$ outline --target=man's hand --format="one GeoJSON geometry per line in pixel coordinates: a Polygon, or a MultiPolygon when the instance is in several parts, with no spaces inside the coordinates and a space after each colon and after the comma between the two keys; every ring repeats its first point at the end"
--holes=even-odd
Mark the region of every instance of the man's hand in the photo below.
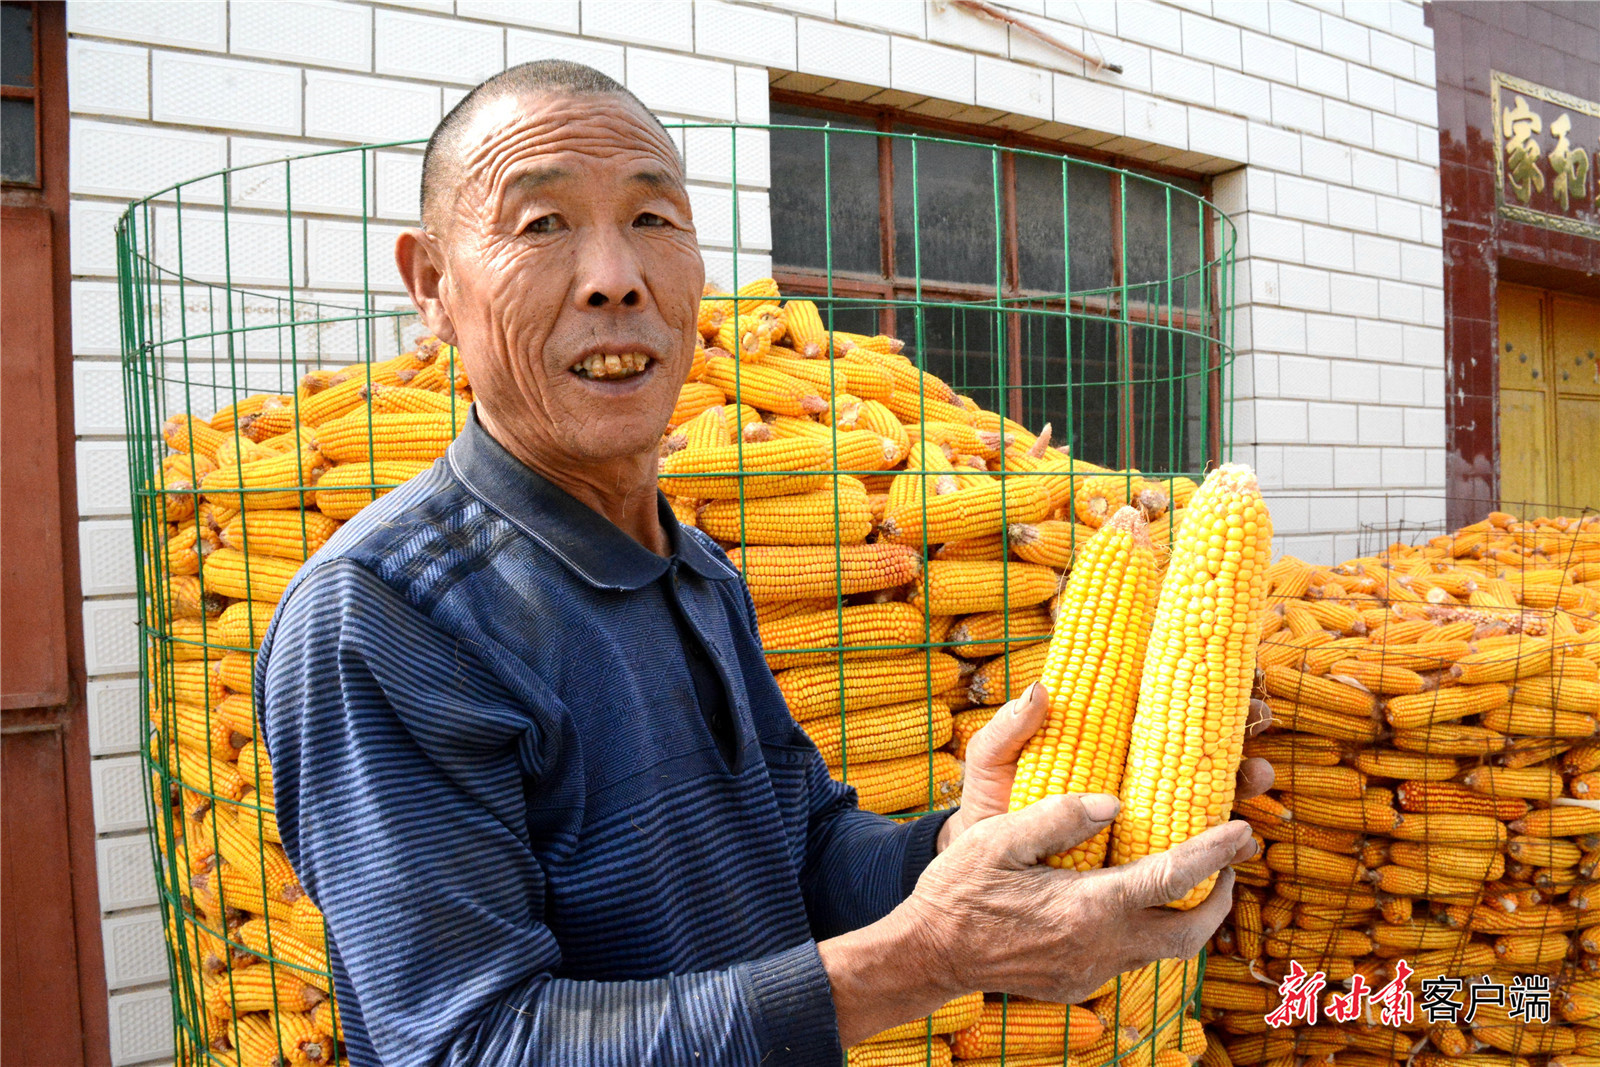
{"type": "Polygon", "coordinates": [[[1229,865],[1252,857],[1257,850],[1247,823],[1230,821],[1165,852],[1122,866],[1079,873],[1047,866],[1046,859],[1094,836],[1110,824],[1119,808],[1115,798],[1102,794],[1051,796],[1022,810],[981,820],[931,863],[906,901],[881,922],[818,945],[832,982],[842,1039],[847,1046],[893,1025],[922,1016],[948,1000],[974,990],[1011,993],[1059,1003],[1077,1003],[1110,978],[1158,959],[1194,957],[1227,915],[1234,882],[1229,865]],[[1215,886],[1202,905],[1184,912],[1164,907],[1217,873],[1215,886]]]}
{"type": "MultiPolygon", "coordinates": [[[[975,824],[1007,811],[1018,760],[1028,740],[1044,725],[1049,710],[1047,693],[1041,683],[1035,683],[1020,697],[1004,705],[989,722],[972,737],[967,748],[961,807],[942,826],[936,848],[941,852],[975,824]]],[[[1260,795],[1273,784],[1272,768],[1264,759],[1246,759],[1238,770],[1237,799],[1247,799],[1260,795]]],[[[1255,736],[1271,724],[1270,708],[1263,701],[1252,701],[1246,736],[1255,736]]]]}

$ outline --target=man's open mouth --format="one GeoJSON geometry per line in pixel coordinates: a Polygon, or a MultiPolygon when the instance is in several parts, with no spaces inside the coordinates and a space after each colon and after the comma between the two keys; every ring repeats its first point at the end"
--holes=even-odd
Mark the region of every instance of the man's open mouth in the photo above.
{"type": "Polygon", "coordinates": [[[647,370],[653,361],[652,357],[642,353],[631,353],[619,354],[595,354],[572,367],[571,371],[579,376],[593,380],[610,381],[620,381],[636,376],[647,370]]]}

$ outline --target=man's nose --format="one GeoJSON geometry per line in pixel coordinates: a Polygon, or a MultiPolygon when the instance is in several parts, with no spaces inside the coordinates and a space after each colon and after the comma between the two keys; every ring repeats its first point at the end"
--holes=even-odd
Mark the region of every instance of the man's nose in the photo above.
{"type": "Polygon", "coordinates": [[[606,234],[587,242],[579,264],[579,283],[576,295],[579,302],[589,308],[623,307],[634,308],[643,304],[647,290],[638,259],[626,242],[606,234]]]}

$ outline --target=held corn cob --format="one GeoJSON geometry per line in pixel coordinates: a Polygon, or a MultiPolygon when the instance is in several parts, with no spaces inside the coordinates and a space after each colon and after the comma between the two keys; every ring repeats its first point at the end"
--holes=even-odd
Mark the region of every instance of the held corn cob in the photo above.
{"type": "MultiPolygon", "coordinates": [[[[1156,594],[1155,559],[1143,521],[1132,508],[1123,508],[1083,547],[1065,589],[1041,676],[1051,707],[1043,728],[1028,741],[1018,761],[1009,808],[1016,811],[1047,796],[1068,793],[1118,793],[1121,783],[1156,594]]],[[[1064,855],[1050,857],[1050,864],[1085,871],[1101,865],[1110,839],[1109,828],[1064,855]]]]}
{"type": "MultiPolygon", "coordinates": [[[[1188,516],[1175,544],[1153,621],[1122,790],[1122,808],[1112,831],[1112,862],[1122,864],[1170,847],[1224,820],[1231,805],[1244,734],[1261,608],[1265,604],[1272,526],[1252,473],[1242,466],[1225,465],[1210,474],[1187,508],[1188,516]]],[[[1172,905],[1193,908],[1211,891],[1211,879],[1172,905]]]]}

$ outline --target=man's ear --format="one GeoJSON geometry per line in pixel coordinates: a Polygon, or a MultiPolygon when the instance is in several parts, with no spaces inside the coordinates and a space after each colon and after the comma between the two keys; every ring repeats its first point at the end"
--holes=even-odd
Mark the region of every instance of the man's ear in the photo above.
{"type": "Polygon", "coordinates": [[[443,252],[435,238],[421,229],[408,229],[401,232],[396,239],[395,256],[399,273],[411,298],[431,332],[443,342],[453,345],[458,343],[454,325],[441,293],[444,281],[443,252]]]}

